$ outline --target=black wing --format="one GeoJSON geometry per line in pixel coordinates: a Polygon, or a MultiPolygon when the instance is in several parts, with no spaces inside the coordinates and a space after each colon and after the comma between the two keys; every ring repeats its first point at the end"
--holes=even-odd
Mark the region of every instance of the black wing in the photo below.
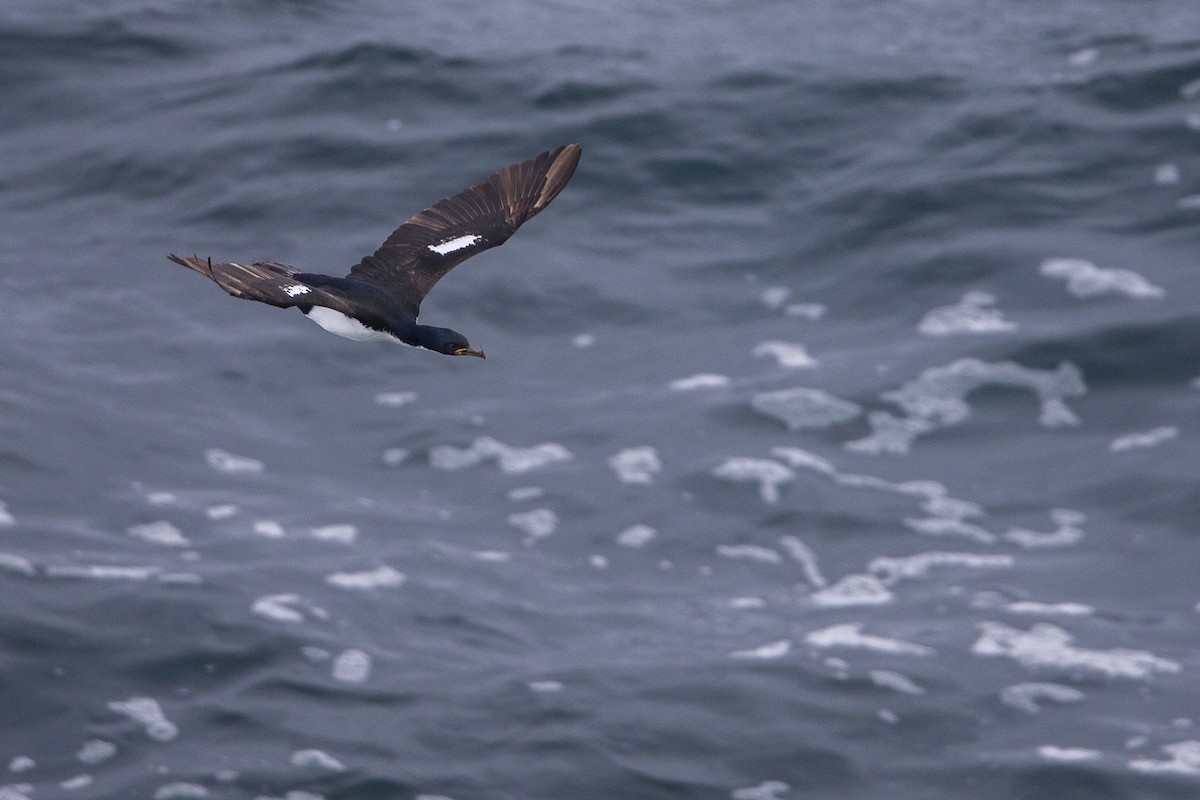
{"type": "Polygon", "coordinates": [[[447,272],[473,255],[503,243],[527,220],[545,208],[565,186],[577,166],[581,152],[579,144],[570,144],[542,154],[533,159],[504,168],[486,180],[415,215],[393,232],[379,249],[351,269],[348,279],[369,284],[387,293],[390,297],[416,315],[423,298],[447,272]]]}
{"type": "Polygon", "coordinates": [[[214,263],[209,259],[180,257],[172,254],[169,260],[187,267],[211,279],[232,296],[261,302],[284,308],[294,306],[324,306],[348,313],[352,310],[340,295],[326,287],[314,286],[299,278],[302,273],[293,267],[273,261],[264,261],[246,265],[235,263],[214,263]]]}

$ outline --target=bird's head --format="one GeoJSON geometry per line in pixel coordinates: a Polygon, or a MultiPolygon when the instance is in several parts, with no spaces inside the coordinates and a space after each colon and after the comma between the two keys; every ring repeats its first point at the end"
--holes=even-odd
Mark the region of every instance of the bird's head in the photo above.
{"type": "Polygon", "coordinates": [[[451,329],[428,326],[417,326],[417,335],[419,343],[424,348],[448,355],[459,356],[473,356],[485,358],[485,353],[481,350],[473,349],[465,336],[451,329]]]}

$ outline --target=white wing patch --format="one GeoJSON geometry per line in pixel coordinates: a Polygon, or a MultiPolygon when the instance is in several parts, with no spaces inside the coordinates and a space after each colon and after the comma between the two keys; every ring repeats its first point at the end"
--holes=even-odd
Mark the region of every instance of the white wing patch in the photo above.
{"type": "Polygon", "coordinates": [[[440,255],[444,255],[470,246],[481,240],[482,236],[473,234],[469,234],[454,238],[436,245],[429,245],[428,249],[440,255]]]}
{"type": "Polygon", "coordinates": [[[305,294],[311,291],[310,287],[298,284],[294,284],[283,288],[285,293],[291,297],[294,297],[305,294]]]}

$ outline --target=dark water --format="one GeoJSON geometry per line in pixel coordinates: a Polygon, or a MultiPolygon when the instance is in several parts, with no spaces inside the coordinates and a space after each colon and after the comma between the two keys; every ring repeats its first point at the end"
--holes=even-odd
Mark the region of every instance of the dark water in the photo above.
{"type": "Polygon", "coordinates": [[[8,0],[0,11],[0,502],[0,799],[28,798],[809,798],[1187,798],[1200,792],[1197,427],[1200,404],[1200,12],[1192,2],[889,2],[465,3],[8,0]],[[508,243],[453,272],[425,302],[422,320],[463,330],[490,358],[462,359],[333,338],[295,313],[238,301],[164,258],[170,251],[236,260],[275,258],[315,271],[343,272],[408,215],[510,163],[573,140],[585,147],[580,170],[558,201],[508,243]]]}

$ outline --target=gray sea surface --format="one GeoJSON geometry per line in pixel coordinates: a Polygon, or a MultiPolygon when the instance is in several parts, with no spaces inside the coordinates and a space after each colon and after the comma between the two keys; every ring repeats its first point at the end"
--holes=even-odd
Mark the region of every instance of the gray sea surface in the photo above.
{"type": "Polygon", "coordinates": [[[384,0],[5,0],[0,14],[0,798],[202,798],[316,800],[963,798],[1191,798],[1200,796],[1200,278],[1200,6],[1183,0],[1034,2],[701,0],[394,3],[384,0]],[[584,146],[578,173],[557,200],[506,244],[455,269],[424,302],[421,321],[463,330],[487,361],[333,338],[296,312],[235,300],[165,255],[274,260],[341,275],[410,215],[507,165],[569,141],[584,146]]]}

